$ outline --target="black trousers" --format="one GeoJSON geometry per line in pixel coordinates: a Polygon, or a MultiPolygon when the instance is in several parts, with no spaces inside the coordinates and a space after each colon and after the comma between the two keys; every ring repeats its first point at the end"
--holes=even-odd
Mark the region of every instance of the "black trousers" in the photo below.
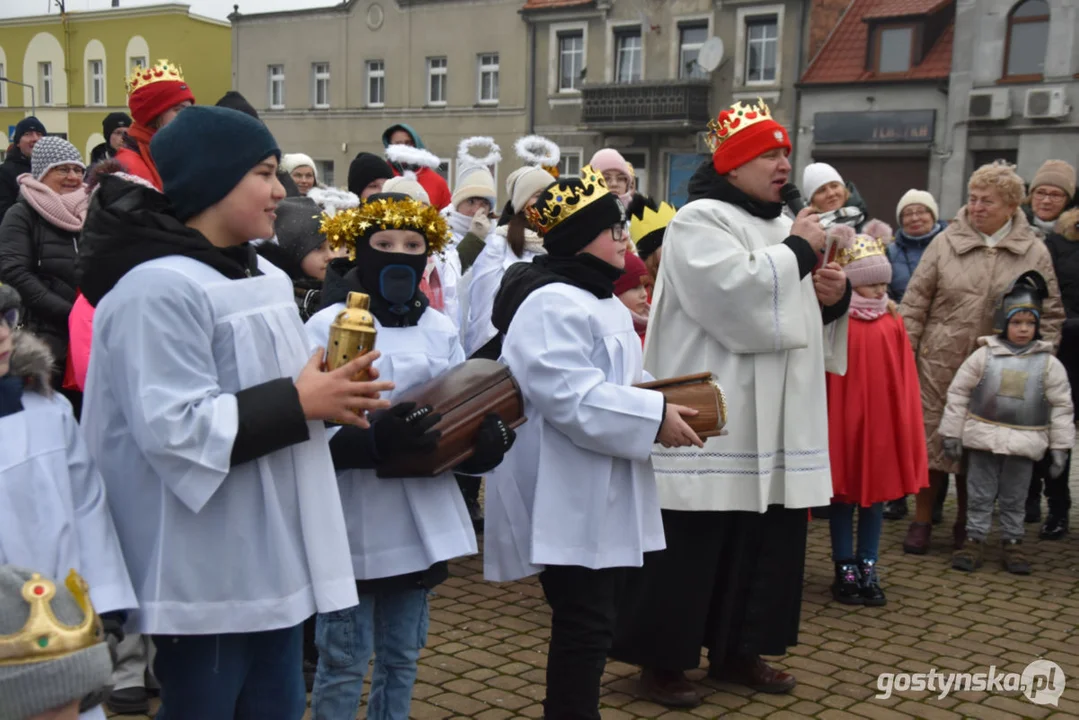
{"type": "Polygon", "coordinates": [[[1028,503],[1040,502],[1040,497],[1043,490],[1047,500],[1049,514],[1057,517],[1066,516],[1071,508],[1071,501],[1069,483],[1071,460],[1070,452],[1062,474],[1056,479],[1049,477],[1049,468],[1051,460],[1047,452],[1046,458],[1034,464],[1033,474],[1028,493],[1028,503]]]}
{"type": "Polygon", "coordinates": [[[602,676],[614,636],[619,600],[631,568],[590,569],[576,566],[548,566],[539,576],[548,603],[552,610],[552,624],[546,675],[547,684],[544,711],[545,720],[599,720],[599,699],[602,676]]]}
{"type": "Polygon", "coordinates": [[[481,478],[462,474],[455,474],[456,479],[463,496],[466,502],[478,503],[481,484],[481,478]]]}

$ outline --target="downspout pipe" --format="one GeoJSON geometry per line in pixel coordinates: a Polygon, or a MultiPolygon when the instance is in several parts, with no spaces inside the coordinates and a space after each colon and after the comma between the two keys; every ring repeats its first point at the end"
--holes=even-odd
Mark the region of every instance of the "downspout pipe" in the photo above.
{"type": "Polygon", "coordinates": [[[529,84],[530,90],[528,103],[527,126],[527,134],[534,134],[536,93],[536,79],[537,75],[536,64],[537,55],[536,40],[537,35],[536,30],[536,23],[527,20],[529,27],[530,58],[529,79],[529,84]]]}

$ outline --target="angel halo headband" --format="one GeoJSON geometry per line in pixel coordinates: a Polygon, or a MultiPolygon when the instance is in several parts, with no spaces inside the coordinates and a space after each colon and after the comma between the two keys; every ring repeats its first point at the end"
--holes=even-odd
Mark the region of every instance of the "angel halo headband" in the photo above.
{"type": "Polygon", "coordinates": [[[458,144],[457,159],[459,170],[468,167],[477,166],[489,168],[501,162],[502,158],[500,148],[491,136],[476,136],[464,139],[458,144]],[[481,149],[487,147],[487,154],[481,157],[474,155],[473,150],[477,148],[481,149]]]}
{"type": "Polygon", "coordinates": [[[530,135],[518,139],[514,146],[516,155],[527,164],[541,167],[553,176],[557,178],[559,174],[558,168],[560,160],[560,148],[556,143],[544,137],[537,135],[530,135]]]}

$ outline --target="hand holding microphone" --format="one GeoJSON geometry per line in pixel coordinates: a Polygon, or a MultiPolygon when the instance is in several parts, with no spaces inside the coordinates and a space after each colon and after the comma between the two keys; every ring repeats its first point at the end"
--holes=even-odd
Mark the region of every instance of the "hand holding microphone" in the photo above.
{"type": "Polygon", "coordinates": [[[822,254],[826,246],[826,234],[820,222],[819,215],[811,208],[807,206],[798,188],[792,183],[787,183],[781,189],[780,193],[784,203],[797,215],[791,229],[791,234],[801,237],[807,241],[818,254],[822,254]]]}

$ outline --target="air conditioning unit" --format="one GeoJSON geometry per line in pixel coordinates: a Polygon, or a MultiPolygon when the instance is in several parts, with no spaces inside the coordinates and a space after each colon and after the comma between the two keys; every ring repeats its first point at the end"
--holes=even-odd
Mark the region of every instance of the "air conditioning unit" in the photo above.
{"type": "Polygon", "coordinates": [[[968,116],[971,121],[997,121],[1010,119],[1012,112],[1009,88],[991,88],[971,91],[968,101],[968,116]]]}
{"type": "Polygon", "coordinates": [[[1058,119],[1067,115],[1071,109],[1066,102],[1067,98],[1063,87],[1028,88],[1025,95],[1024,110],[1024,117],[1031,119],[1058,119]]]}

